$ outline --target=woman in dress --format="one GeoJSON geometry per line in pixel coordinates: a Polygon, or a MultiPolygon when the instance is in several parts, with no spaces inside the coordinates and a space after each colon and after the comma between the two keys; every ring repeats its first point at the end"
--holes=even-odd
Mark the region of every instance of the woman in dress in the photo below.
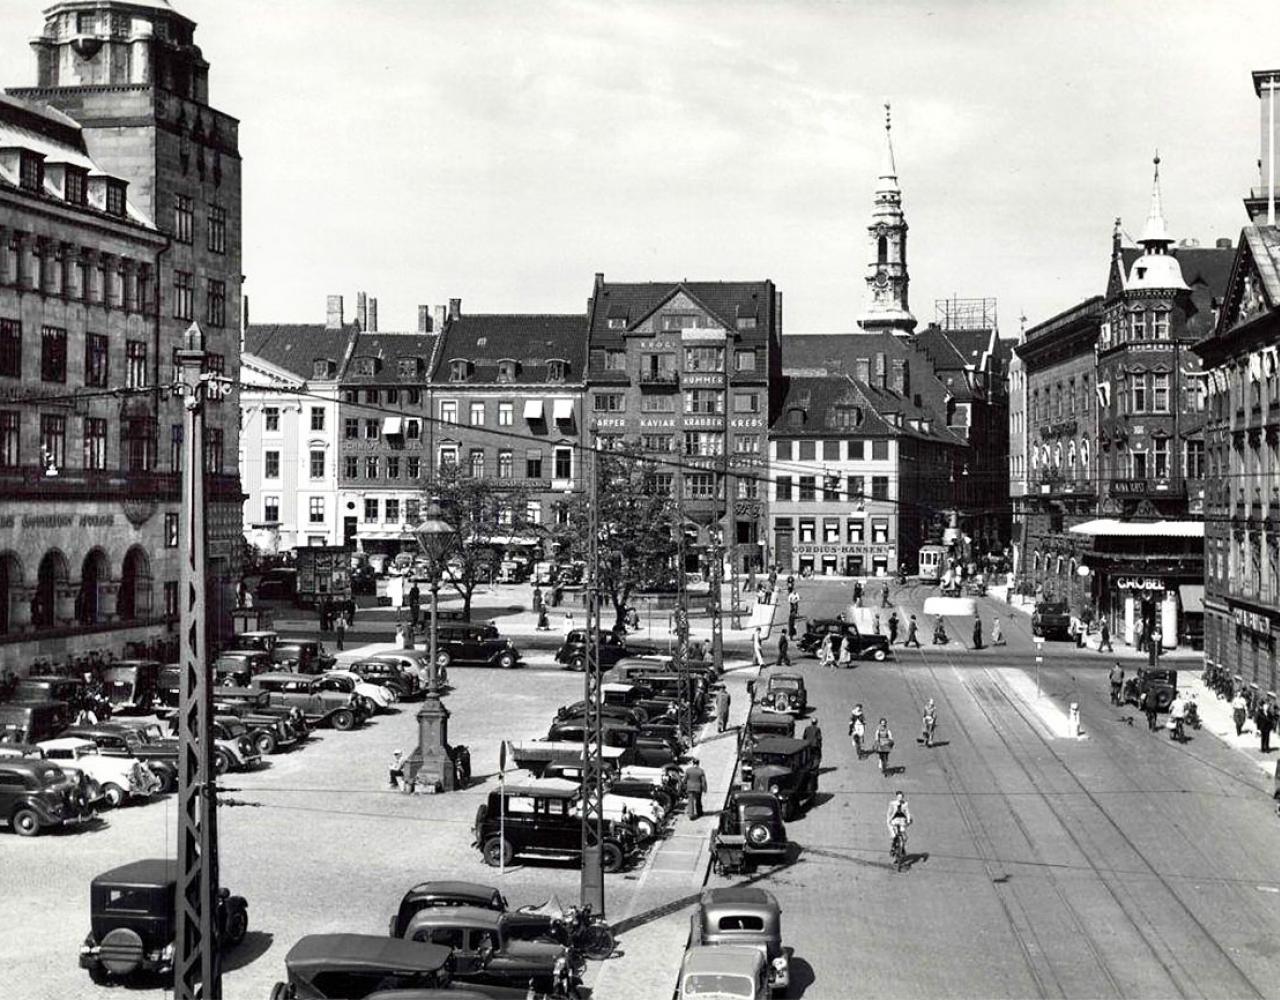
{"type": "Polygon", "coordinates": [[[888,774],[888,758],[894,744],[893,736],[885,718],[881,718],[873,738],[873,747],[879,758],[879,766],[882,776],[888,774]]]}
{"type": "Polygon", "coordinates": [[[847,668],[850,666],[852,657],[849,639],[847,635],[841,639],[838,661],[838,666],[842,668],[847,668]]]}

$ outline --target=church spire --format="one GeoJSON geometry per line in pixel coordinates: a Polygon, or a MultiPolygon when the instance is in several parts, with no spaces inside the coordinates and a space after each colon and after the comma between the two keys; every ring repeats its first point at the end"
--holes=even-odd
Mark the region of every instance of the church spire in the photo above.
{"type": "Polygon", "coordinates": [[[908,307],[908,277],[906,248],[907,226],[901,204],[901,196],[892,142],[891,106],[885,103],[885,141],[882,164],[875,192],[872,223],[869,227],[871,256],[865,279],[868,291],[867,305],[858,322],[860,327],[869,332],[891,332],[903,335],[912,334],[917,322],[908,307]]]}
{"type": "Polygon", "coordinates": [[[1163,211],[1159,174],[1160,158],[1157,150],[1153,160],[1153,184],[1149,214],[1141,237],[1139,241],[1148,253],[1162,252],[1175,241],[1169,234],[1163,211]]]}

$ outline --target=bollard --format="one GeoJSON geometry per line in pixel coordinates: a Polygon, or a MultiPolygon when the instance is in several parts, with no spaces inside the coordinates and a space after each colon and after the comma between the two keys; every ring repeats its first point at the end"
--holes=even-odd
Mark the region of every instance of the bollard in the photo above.
{"type": "Polygon", "coordinates": [[[1080,715],[1078,703],[1072,702],[1069,708],[1068,735],[1071,738],[1079,738],[1080,734],[1080,715]]]}

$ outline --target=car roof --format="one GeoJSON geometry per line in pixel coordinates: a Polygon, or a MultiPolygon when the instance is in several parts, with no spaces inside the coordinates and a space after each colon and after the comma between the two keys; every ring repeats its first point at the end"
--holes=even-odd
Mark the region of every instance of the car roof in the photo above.
{"type": "Polygon", "coordinates": [[[409,921],[404,936],[408,938],[412,930],[425,925],[468,926],[482,925],[493,928],[497,928],[504,914],[490,908],[464,905],[447,907],[429,907],[418,911],[409,921]]]}
{"type": "Polygon", "coordinates": [[[763,889],[751,886],[734,886],[729,887],[705,889],[702,894],[701,901],[704,905],[774,906],[778,904],[773,894],[763,889]]]}
{"type": "Polygon", "coordinates": [[[735,800],[742,803],[777,802],[776,797],[771,793],[763,791],[741,790],[737,790],[732,793],[735,800]]]}
{"type": "Polygon", "coordinates": [[[48,772],[52,771],[61,773],[61,768],[55,763],[40,759],[24,758],[0,758],[0,768],[11,770],[20,770],[37,774],[42,778],[48,772]]]}
{"type": "Polygon", "coordinates": [[[294,944],[285,957],[286,966],[291,970],[305,970],[320,971],[337,966],[342,968],[413,972],[433,971],[444,966],[452,951],[444,946],[377,935],[336,933],[307,935],[294,944]]]}
{"type": "Polygon", "coordinates": [[[581,791],[579,785],[571,789],[520,785],[507,785],[505,790],[508,795],[529,795],[535,797],[562,799],[577,799],[581,797],[581,791]]]}
{"type": "Polygon", "coordinates": [[[220,656],[262,656],[266,655],[266,651],[258,649],[230,649],[221,651],[220,656]]]}
{"type": "Polygon", "coordinates": [[[269,680],[294,680],[313,681],[319,675],[313,675],[279,671],[265,672],[255,675],[254,680],[259,681],[266,679],[269,680]]]}
{"type": "Polygon", "coordinates": [[[754,978],[764,961],[764,956],[760,949],[743,945],[704,945],[691,947],[686,951],[682,970],[683,974],[702,973],[738,974],[754,978]]]}
{"type": "Polygon", "coordinates": [[[413,886],[405,895],[409,896],[424,897],[433,895],[468,896],[480,899],[490,899],[496,893],[500,894],[497,888],[478,883],[462,881],[440,880],[429,880],[413,886]]]}
{"type": "Polygon", "coordinates": [[[236,637],[278,636],[279,633],[274,630],[252,630],[236,633],[236,637]]]}
{"type": "Polygon", "coordinates": [[[756,740],[754,750],[765,753],[790,754],[798,752],[808,746],[806,742],[800,739],[778,736],[765,736],[756,740]]]}
{"type": "Polygon", "coordinates": [[[55,683],[69,683],[82,684],[85,682],[80,678],[71,677],[60,675],[29,675],[24,678],[20,678],[20,682],[55,683]]]}
{"type": "Polygon", "coordinates": [[[795,680],[803,683],[804,679],[803,675],[793,672],[773,672],[769,677],[770,680],[795,680]]]}
{"type": "Polygon", "coordinates": [[[147,886],[155,887],[168,885],[177,881],[177,862],[173,859],[144,859],[134,861],[109,870],[98,875],[92,880],[92,884],[147,886]]]}
{"type": "Polygon", "coordinates": [[[37,746],[43,749],[75,749],[95,746],[91,740],[75,736],[71,737],[59,737],[39,742],[37,746]]]}

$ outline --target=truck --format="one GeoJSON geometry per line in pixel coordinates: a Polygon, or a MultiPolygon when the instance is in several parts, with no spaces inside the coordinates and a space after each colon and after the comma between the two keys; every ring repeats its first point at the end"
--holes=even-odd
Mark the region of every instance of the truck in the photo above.
{"type": "Polygon", "coordinates": [[[336,601],[351,598],[351,551],[345,546],[301,546],[296,549],[295,567],[297,571],[296,582],[296,603],[300,606],[315,606],[326,598],[336,601]]]}

